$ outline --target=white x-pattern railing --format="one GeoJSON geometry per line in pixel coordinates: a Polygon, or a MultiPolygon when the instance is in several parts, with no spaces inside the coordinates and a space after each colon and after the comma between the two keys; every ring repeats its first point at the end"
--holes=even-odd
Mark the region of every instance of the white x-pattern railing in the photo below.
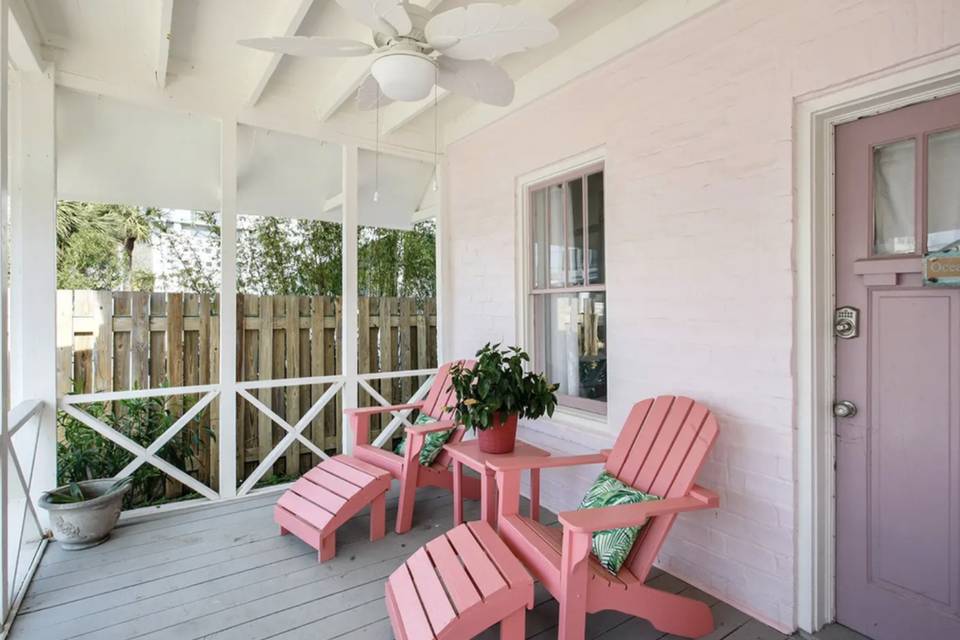
{"type": "Polygon", "coordinates": [[[136,456],[131,462],[114,477],[120,479],[129,476],[147,462],[210,500],[219,499],[218,493],[181,469],[157,455],[159,450],[218,396],[220,392],[218,385],[199,385],[187,387],[176,387],[73,395],[60,398],[60,409],[92,429],[102,436],[136,456]],[[166,397],[186,394],[204,394],[201,399],[188,410],[146,448],[75,405],[135,398],[166,397]]]}
{"type": "Polygon", "coordinates": [[[238,496],[246,495],[273,465],[276,461],[296,440],[324,460],[330,458],[323,450],[303,435],[303,431],[335,396],[345,384],[345,379],[338,376],[320,376],[314,377],[238,383],[237,394],[287,432],[284,436],[262,460],[236,491],[238,496]],[[290,424],[249,391],[255,389],[268,389],[317,384],[330,384],[328,388],[313,405],[309,408],[295,425],[290,424]]]}
{"type": "Polygon", "coordinates": [[[2,514],[4,539],[0,540],[2,559],[2,598],[3,620],[9,620],[8,613],[17,609],[22,598],[31,573],[47,536],[32,500],[31,493],[36,467],[44,405],[40,400],[24,400],[9,413],[7,431],[2,434],[3,442],[0,450],[5,451],[7,456],[6,477],[0,478],[0,482],[8,484],[3,492],[2,514]],[[35,532],[37,543],[30,558],[22,557],[25,537],[28,531],[35,532]],[[19,433],[30,437],[30,432],[23,429],[32,423],[35,429],[33,435],[20,444],[26,444],[18,451],[15,436],[19,433]],[[24,468],[25,459],[29,459],[29,467],[24,468]]]}
{"type": "MultiPolygon", "coordinates": [[[[218,493],[181,469],[160,457],[157,452],[216,399],[222,391],[217,384],[205,385],[70,395],[60,399],[60,409],[110,441],[133,454],[135,458],[116,475],[117,479],[129,476],[145,464],[149,464],[210,500],[220,499],[218,493]],[[167,397],[188,394],[201,395],[200,399],[149,445],[143,446],[108,425],[84,409],[79,405],[136,398],[167,397]]],[[[294,442],[298,442],[323,460],[330,456],[319,446],[303,434],[310,424],[350,381],[347,377],[335,375],[272,380],[249,381],[236,383],[237,395],[285,431],[284,435],[237,489],[236,497],[249,494],[263,477],[294,442]],[[309,385],[328,385],[324,392],[295,424],[291,424],[258,397],[257,391],[309,385]]],[[[436,373],[435,368],[405,371],[362,374],[354,378],[353,382],[366,391],[382,407],[392,405],[372,385],[372,381],[426,376],[426,380],[406,403],[416,403],[426,397],[436,373]]],[[[380,433],[372,444],[379,446],[385,445],[399,428],[412,425],[408,418],[411,410],[391,412],[393,419],[380,433]]]]}

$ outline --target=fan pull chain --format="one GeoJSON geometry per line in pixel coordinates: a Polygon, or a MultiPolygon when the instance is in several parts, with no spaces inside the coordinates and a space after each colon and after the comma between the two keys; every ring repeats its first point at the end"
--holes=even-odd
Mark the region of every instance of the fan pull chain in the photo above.
{"type": "Polygon", "coordinates": [[[376,142],[375,165],[375,188],[373,196],[373,202],[378,203],[380,198],[379,191],[379,172],[380,150],[380,97],[381,91],[378,85],[377,92],[376,125],[376,142]]]}

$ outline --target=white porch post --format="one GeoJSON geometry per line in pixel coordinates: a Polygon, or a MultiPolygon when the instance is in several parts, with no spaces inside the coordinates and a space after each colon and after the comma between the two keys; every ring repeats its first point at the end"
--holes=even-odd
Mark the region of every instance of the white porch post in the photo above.
{"type": "Polygon", "coordinates": [[[8,157],[8,124],[9,12],[7,0],[0,0],[0,539],[0,615],[0,626],[5,621],[10,609],[10,561],[6,539],[10,526],[9,502],[10,468],[8,451],[9,435],[8,412],[10,407],[8,400],[8,376],[9,372],[7,356],[8,335],[7,318],[7,299],[8,285],[7,281],[8,157]]]}
{"type": "Polygon", "coordinates": [[[236,246],[237,236],[237,120],[223,120],[221,134],[221,281],[219,316],[220,320],[220,332],[219,377],[220,381],[218,451],[219,463],[219,494],[221,498],[234,498],[237,491],[236,444],[236,402],[237,324],[236,320],[237,290],[236,246]]]}
{"type": "MultiPolygon", "coordinates": [[[[341,316],[342,374],[347,379],[343,389],[342,404],[344,408],[353,408],[358,406],[358,330],[357,326],[358,290],[357,264],[358,260],[358,166],[359,154],[358,147],[353,144],[344,144],[343,149],[342,177],[343,181],[342,229],[342,273],[341,316]]],[[[342,446],[344,453],[351,453],[354,443],[354,435],[349,428],[347,419],[343,417],[342,446]]]]}
{"type": "MultiPolygon", "coordinates": [[[[56,216],[55,87],[52,68],[43,73],[21,72],[17,74],[18,90],[14,95],[14,106],[17,147],[11,174],[11,270],[10,305],[11,407],[26,399],[42,400],[44,407],[40,416],[31,497],[35,502],[41,493],[56,486],[56,288],[56,216]]],[[[40,516],[46,526],[47,513],[41,510],[40,516]]]]}

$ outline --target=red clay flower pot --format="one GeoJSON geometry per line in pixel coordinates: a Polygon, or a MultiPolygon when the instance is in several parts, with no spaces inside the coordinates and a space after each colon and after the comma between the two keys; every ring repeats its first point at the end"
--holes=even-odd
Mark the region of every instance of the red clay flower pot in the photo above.
{"type": "Polygon", "coordinates": [[[503,454],[510,453],[515,449],[518,415],[514,413],[507,416],[505,422],[501,423],[499,414],[494,414],[490,428],[478,430],[479,447],[482,452],[493,454],[503,454]]]}

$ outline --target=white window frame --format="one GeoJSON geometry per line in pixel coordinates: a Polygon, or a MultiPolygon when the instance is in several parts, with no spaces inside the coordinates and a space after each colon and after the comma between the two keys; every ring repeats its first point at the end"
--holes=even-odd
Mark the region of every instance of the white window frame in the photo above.
{"type": "MultiPolygon", "coordinates": [[[[570,157],[520,176],[516,183],[516,234],[515,297],[517,312],[517,337],[520,345],[530,353],[536,343],[534,315],[531,292],[533,288],[531,211],[529,194],[532,188],[538,188],[564,176],[583,172],[595,167],[603,171],[606,181],[606,148],[601,146],[570,157]]],[[[564,404],[558,406],[554,419],[587,428],[595,428],[599,425],[606,425],[609,400],[592,409],[564,404]]],[[[585,285],[576,289],[606,291],[606,282],[602,285],[585,285]]],[[[607,279],[605,265],[604,281],[607,279]]]]}

